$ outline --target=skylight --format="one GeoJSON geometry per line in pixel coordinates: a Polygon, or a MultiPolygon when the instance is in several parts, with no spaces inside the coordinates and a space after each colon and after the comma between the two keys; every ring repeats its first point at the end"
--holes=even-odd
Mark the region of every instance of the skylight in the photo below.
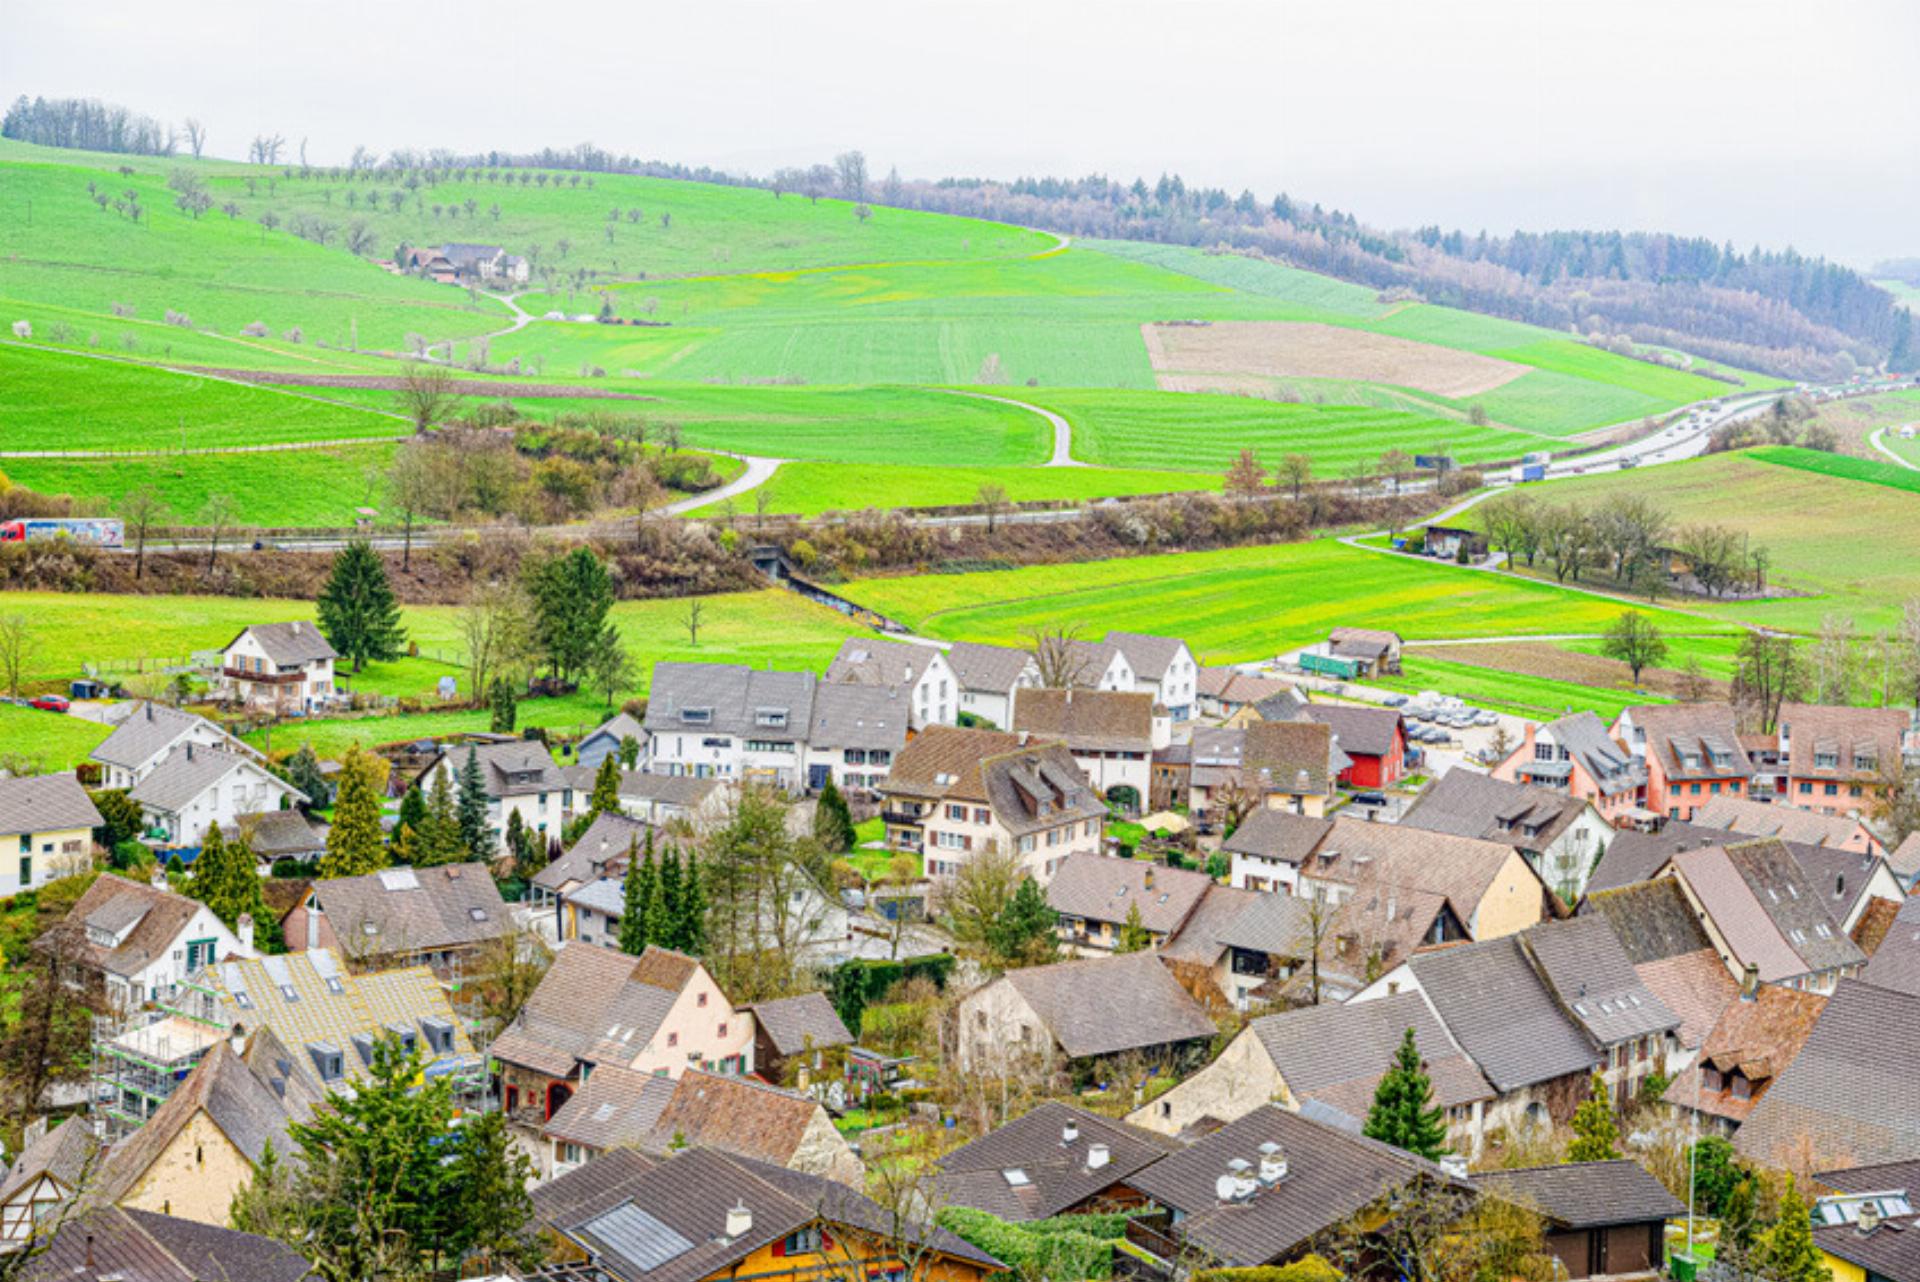
{"type": "Polygon", "coordinates": [[[1003,1171],[1003,1175],[1008,1185],[1015,1188],[1027,1187],[1031,1184],[1031,1180],[1025,1171],[1020,1168],[1008,1168],[1003,1171]]]}

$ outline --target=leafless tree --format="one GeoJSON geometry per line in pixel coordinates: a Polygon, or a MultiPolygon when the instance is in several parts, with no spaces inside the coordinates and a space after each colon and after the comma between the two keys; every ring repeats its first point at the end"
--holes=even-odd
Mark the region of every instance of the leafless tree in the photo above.
{"type": "Polygon", "coordinates": [[[146,546],[150,533],[170,517],[170,508],[152,485],[142,485],[125,494],[117,507],[127,533],[134,538],[136,552],[136,580],[143,578],[146,546]]]}
{"type": "Polygon", "coordinates": [[[281,153],[285,146],[285,138],[279,134],[267,135],[255,135],[249,149],[249,159],[251,163],[263,165],[278,165],[281,153]]]}
{"type": "Polygon", "coordinates": [[[192,154],[196,159],[201,158],[206,138],[206,128],[201,121],[192,117],[185,119],[184,126],[192,154]]]}
{"type": "Polygon", "coordinates": [[[1405,475],[1413,463],[1410,456],[1398,447],[1387,449],[1380,457],[1378,465],[1381,473],[1391,480],[1394,495],[1400,494],[1405,475]]]}
{"type": "Polygon", "coordinates": [[[975,502],[984,509],[987,520],[987,531],[990,535],[994,532],[999,514],[1008,507],[1008,496],[1005,487],[995,482],[987,482],[980,485],[976,493],[975,502]]]}
{"type": "Polygon", "coordinates": [[[402,412],[413,422],[416,433],[424,434],[431,426],[447,418],[458,408],[462,398],[457,390],[453,374],[443,366],[414,362],[405,367],[396,397],[402,412]]]}
{"type": "Polygon", "coordinates": [[[681,617],[681,621],[687,632],[690,648],[697,648],[699,643],[698,638],[704,619],[704,601],[697,596],[689,599],[687,606],[681,617]]]}
{"type": "Polygon", "coordinates": [[[1312,461],[1310,456],[1298,453],[1285,455],[1275,470],[1275,481],[1288,487],[1294,500],[1298,501],[1305,485],[1312,477],[1312,461]]]}
{"type": "Polygon", "coordinates": [[[211,573],[215,566],[218,547],[222,536],[233,528],[239,517],[239,507],[237,501],[229,494],[216,492],[209,495],[200,512],[200,521],[208,534],[208,548],[207,573],[211,573]]]}
{"type": "Polygon", "coordinates": [[[856,149],[835,156],[834,166],[838,186],[843,198],[854,201],[865,201],[867,185],[867,163],[864,154],[856,149]]]}
{"type": "Polygon", "coordinates": [[[26,666],[34,653],[34,635],[28,617],[23,613],[0,615],[0,677],[4,677],[10,697],[18,698],[26,666]]]}
{"type": "Polygon", "coordinates": [[[498,584],[481,584],[474,589],[459,615],[459,627],[465,644],[473,698],[484,699],[494,680],[504,677],[519,683],[534,665],[536,649],[533,633],[531,604],[516,580],[498,584]]]}
{"type": "Polygon", "coordinates": [[[1027,632],[1028,652],[1037,667],[1041,686],[1054,689],[1070,688],[1085,685],[1087,680],[1086,661],[1079,644],[1078,626],[1042,625],[1027,632]]]}
{"type": "MultiPolygon", "coordinates": [[[[400,516],[403,524],[403,572],[410,569],[411,536],[416,520],[432,503],[436,487],[436,480],[430,459],[424,451],[421,439],[417,437],[396,451],[387,477],[387,502],[389,507],[400,516]]],[[[446,370],[435,371],[445,377],[446,370]]]]}

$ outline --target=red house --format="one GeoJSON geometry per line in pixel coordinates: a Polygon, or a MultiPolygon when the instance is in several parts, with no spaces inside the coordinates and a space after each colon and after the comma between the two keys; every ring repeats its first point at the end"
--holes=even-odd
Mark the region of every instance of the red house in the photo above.
{"type": "Polygon", "coordinates": [[[1299,718],[1327,725],[1333,733],[1336,747],[1353,762],[1339,773],[1339,782],[1361,788],[1377,788],[1391,786],[1401,778],[1405,769],[1406,741],[1403,717],[1396,709],[1312,703],[1301,710],[1299,718]]]}

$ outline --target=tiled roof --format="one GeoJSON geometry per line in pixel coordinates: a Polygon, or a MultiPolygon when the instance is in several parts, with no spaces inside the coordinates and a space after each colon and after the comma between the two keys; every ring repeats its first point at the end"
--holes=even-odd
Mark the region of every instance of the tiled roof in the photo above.
{"type": "Polygon", "coordinates": [[[1364,1002],[1313,1006],[1258,1018],[1249,1024],[1290,1090],[1299,1098],[1316,1098],[1356,1115],[1364,1116],[1408,1029],[1414,1030],[1416,1045],[1434,1089],[1434,1104],[1448,1108],[1491,1099],[1495,1093],[1476,1065],[1447,1032],[1418,993],[1406,992],[1364,1002]]]}
{"type": "Polygon", "coordinates": [[[1175,1230],[1191,1245],[1225,1266],[1252,1267],[1288,1258],[1316,1235],[1345,1220],[1391,1192],[1421,1177],[1465,1188],[1433,1164],[1384,1144],[1267,1104],[1141,1171],[1132,1184],[1161,1204],[1186,1213],[1175,1230]],[[1232,1159],[1257,1162],[1261,1144],[1276,1144],[1287,1160],[1288,1174],[1279,1184],[1259,1188],[1248,1201],[1221,1205],[1215,1187],[1232,1159]]]}
{"type": "Polygon", "coordinates": [[[1861,976],[1865,982],[1920,998],[1920,898],[1910,898],[1898,907],[1893,921],[1861,976]]]}
{"type": "Polygon", "coordinates": [[[1752,778],[1753,768],[1741,741],[1737,717],[1731,705],[1712,703],[1636,706],[1625,711],[1636,731],[1644,732],[1646,754],[1658,760],[1667,780],[1752,778]]]}
{"type": "Polygon", "coordinates": [[[226,748],[259,758],[256,751],[221,731],[203,718],[150,702],[136,705],[105,740],[88,755],[91,760],[128,769],[139,767],[170,746],[196,726],[204,726],[224,736],[226,748]]]}
{"type": "Polygon", "coordinates": [[[1278,695],[1294,693],[1294,687],[1284,680],[1252,674],[1235,667],[1199,667],[1196,682],[1196,691],[1200,696],[1214,698],[1231,707],[1255,704],[1278,695]]]}
{"type": "Polygon", "coordinates": [[[1022,745],[1019,736],[1009,732],[931,725],[918,734],[894,760],[885,785],[886,792],[939,799],[947,796],[970,801],[987,801],[980,779],[979,764],[985,759],[1016,750],[1022,745]]]}
{"type": "MultiPolygon", "coordinates": [[[[1471,923],[1478,906],[1510,864],[1523,864],[1511,845],[1426,831],[1393,824],[1375,823],[1336,817],[1332,828],[1302,869],[1302,877],[1353,885],[1372,880],[1386,886],[1403,886],[1443,895],[1462,923],[1471,923]]],[[[1536,874],[1529,869],[1525,874],[1532,890],[1545,897],[1536,874]]]]}
{"type": "Polygon", "coordinates": [[[923,676],[932,663],[943,658],[941,650],[930,645],[861,636],[845,638],[828,668],[824,679],[829,683],[849,683],[880,687],[909,687],[923,676]]]}
{"type": "Polygon", "coordinates": [[[1297,689],[1290,688],[1285,690],[1267,694],[1255,700],[1252,706],[1260,719],[1269,722],[1285,723],[1294,721],[1308,704],[1297,689]]]}
{"type": "Polygon", "coordinates": [[[1858,820],[1839,815],[1829,815],[1786,804],[1773,804],[1724,795],[1710,799],[1706,805],[1695,809],[1690,822],[1696,827],[1714,829],[1754,837],[1775,837],[1812,846],[1842,847],[1854,837],[1860,827],[1858,820]]]}
{"type": "Polygon", "coordinates": [[[1243,763],[1249,786],[1261,792],[1277,791],[1288,794],[1318,795],[1326,793],[1337,771],[1333,766],[1335,750],[1331,728],[1316,722],[1272,721],[1263,719],[1246,726],[1243,763]]]}
{"type": "Polygon", "coordinates": [[[1777,839],[1763,839],[1717,848],[1688,851],[1675,856],[1672,863],[1741,963],[1758,963],[1761,980],[1771,982],[1862,963],[1866,960],[1807,880],[1795,860],[1777,839]]]}
{"type": "Polygon", "coordinates": [[[1117,647],[1126,657],[1128,663],[1138,678],[1150,681],[1161,681],[1165,676],[1167,670],[1185,647],[1185,643],[1179,639],[1146,634],[1110,630],[1105,637],[1106,642],[1117,647]]]}
{"type": "Polygon", "coordinates": [[[1553,843],[1588,808],[1586,801],[1543,788],[1500,780],[1474,770],[1454,767],[1431,784],[1401,816],[1400,824],[1429,831],[1504,843],[1528,851],[1537,853],[1553,843]]]}
{"type": "Polygon", "coordinates": [[[1743,1122],[1797,1056],[1828,1001],[1824,996],[1762,983],[1751,1000],[1734,999],[1725,1008],[1702,1044],[1697,1061],[1671,1081],[1663,1099],[1673,1106],[1691,1108],[1698,1104],[1701,1111],[1737,1123],[1743,1122]],[[1699,1065],[1711,1062],[1724,1074],[1736,1069],[1753,1084],[1749,1098],[1736,1098],[1722,1081],[1722,1089],[1711,1094],[1704,1092],[1699,1065]]]}
{"type": "Polygon", "coordinates": [[[1022,691],[1015,703],[1013,729],[1043,738],[1060,739],[1075,751],[1127,750],[1150,752],[1152,744],[1154,699],[1151,694],[1113,691],[1035,688],[1022,691]]]}
{"type": "Polygon", "coordinates": [[[1889,857],[1889,863],[1895,873],[1904,878],[1912,878],[1920,874],[1920,830],[1916,830],[1905,838],[1889,857]]]}
{"type": "Polygon", "coordinates": [[[1387,630],[1347,627],[1336,627],[1329,631],[1329,642],[1335,645],[1362,645],[1383,653],[1404,643],[1398,633],[1387,630]]]}
{"type": "Polygon", "coordinates": [[[1165,961],[1190,963],[1210,968],[1217,963],[1228,945],[1223,936],[1231,924],[1255,901],[1269,897],[1253,891],[1236,889],[1218,884],[1209,884],[1191,913],[1174,933],[1159,944],[1159,954],[1165,961]]]}
{"type": "Polygon", "coordinates": [[[1030,654],[1025,650],[970,642],[955,642],[945,654],[962,690],[1007,695],[1018,685],[1024,674],[1037,681],[1037,668],[1030,654]]]}
{"type": "Polygon", "coordinates": [[[690,1067],[683,1073],[655,1124],[651,1147],[660,1152],[684,1144],[713,1148],[734,1155],[785,1166],[793,1161],[810,1126],[826,1120],[821,1104],[811,1096],[775,1087],[746,1077],[711,1074],[690,1067]]]}
{"type": "Polygon", "coordinates": [[[273,662],[283,668],[299,667],[314,662],[338,658],[338,654],[317,626],[310,622],[293,621],[249,626],[223,649],[230,649],[242,638],[250,634],[273,662]]]}
{"type": "Polygon", "coordinates": [[[1689,1050],[1700,1046],[1727,1006],[1738,996],[1738,987],[1717,952],[1709,946],[1694,951],[1638,964],[1635,969],[1642,981],[1681,1021],[1677,1036],[1682,1047],[1689,1050]]]}
{"type": "Polygon", "coordinates": [[[281,1155],[296,1151],[288,1136],[289,1113],[281,1098],[224,1041],[216,1042],[184,1080],[146,1122],[112,1149],[87,1197],[113,1203],[132,1190],[188,1124],[202,1111],[251,1164],[258,1164],[268,1143],[281,1155]]]}
{"type": "Polygon", "coordinates": [[[515,1020],[488,1046],[490,1056],[555,1077],[570,1075],[577,1062],[630,1064],[641,1054],[669,1014],[681,986],[693,972],[685,956],[651,948],[640,958],[576,941],[560,949],[548,971],[515,1020]],[[674,975],[682,976],[682,984],[670,984],[674,975]]]}
{"type": "Polygon", "coordinates": [[[649,733],[708,733],[741,737],[802,739],[811,720],[813,699],[820,678],[810,672],[789,672],[755,669],[740,665],[710,664],[663,661],[654,665],[645,724],[649,733]]]}
{"type": "MultiPolygon", "coordinates": [[[[1825,846],[1810,845],[1795,841],[1784,841],[1783,845],[1798,866],[1806,882],[1822,900],[1836,923],[1845,923],[1870,890],[1876,873],[1882,862],[1881,856],[1825,846]]],[[[1883,879],[1882,890],[1887,889],[1883,879]]]]}
{"type": "Polygon", "coordinates": [[[645,744],[646,732],[641,722],[625,711],[617,713],[583,737],[582,743],[603,736],[610,739],[617,745],[628,738],[634,739],[636,743],[645,744]]]}
{"type": "Polygon", "coordinates": [[[72,773],[0,779],[0,836],[97,827],[103,822],[86,791],[72,773]]]}
{"type": "Polygon", "coordinates": [[[817,750],[854,748],[899,753],[906,745],[910,708],[902,687],[828,683],[819,687],[814,694],[811,723],[805,735],[810,748],[817,750]]]}
{"type": "MultiPolygon", "coordinates": [[[[159,811],[176,812],[183,810],[236,769],[249,763],[247,757],[189,742],[174,748],[165,759],[127,794],[131,800],[159,811]]],[[[304,800],[304,795],[284,784],[291,796],[304,800]]]]}
{"type": "Polygon", "coordinates": [[[85,1115],[73,1115],[53,1127],[19,1153],[0,1181],[0,1204],[4,1204],[19,1190],[43,1175],[49,1176],[70,1190],[78,1190],[82,1180],[98,1162],[100,1146],[85,1115]]]}
{"type": "Polygon", "coordinates": [[[478,944],[513,933],[513,920],[486,866],[478,862],[428,867],[398,867],[354,877],[314,881],[313,894],[343,948],[359,956],[427,952],[478,944]]]}
{"type": "Polygon", "coordinates": [[[941,1204],[972,1207],[1014,1222],[1050,1218],[1097,1196],[1179,1147],[1166,1137],[1051,1100],[942,1157],[938,1163],[937,1198],[941,1204]],[[1106,1146],[1105,1163],[1094,1167],[1089,1156],[1094,1145],[1106,1146]],[[1024,1176],[1024,1182],[1011,1182],[1010,1171],[1024,1176]]]}
{"type": "Polygon", "coordinates": [[[570,883],[582,883],[618,873],[626,866],[627,856],[634,850],[644,851],[649,825],[621,813],[601,812],[563,855],[544,867],[531,878],[534,885],[556,893],[570,883]]]}
{"type": "MultiPolygon", "coordinates": [[[[622,800],[654,803],[662,806],[696,810],[715,791],[723,786],[723,780],[714,777],[672,776],[646,773],[637,770],[619,772],[618,793],[622,800]]],[[[597,780],[598,768],[593,765],[561,766],[561,773],[569,785],[582,797],[590,795],[597,780]]]]}
{"type": "Polygon", "coordinates": [[[1596,914],[1533,926],[1519,935],[1522,946],[1558,997],[1597,1043],[1608,1045],[1649,1034],[1676,1030],[1682,1019],[1644,984],[1606,919],[1596,914]]]}
{"type": "Polygon", "coordinates": [[[1582,710],[1552,721],[1541,727],[1536,736],[1550,737],[1553,742],[1566,749],[1573,761],[1577,761],[1603,795],[1611,796],[1634,791],[1646,783],[1645,767],[1611,738],[1606,727],[1594,713],[1582,710]]]}
{"type": "Polygon", "coordinates": [[[1213,1036],[1216,1030],[1211,1020],[1152,951],[1061,963],[1010,971],[1001,978],[1027,1002],[1069,1059],[1104,1056],[1213,1036]]]}
{"type": "Polygon", "coordinates": [[[997,821],[1015,837],[1061,825],[1069,821],[1103,821],[1108,811],[1063,743],[1033,745],[980,763],[979,773],[983,791],[997,821]]]}
{"type": "Polygon", "coordinates": [[[1066,663],[1071,670],[1065,674],[1069,684],[1084,687],[1095,687],[1106,676],[1117,658],[1124,660],[1124,654],[1117,646],[1107,642],[1093,642],[1081,640],[1069,640],[1066,646],[1066,663]]]}
{"type": "Polygon", "coordinates": [[[1213,882],[1204,872],[1163,867],[1148,861],[1083,852],[1068,856],[1056,870],[1046,889],[1048,905],[1064,916],[1114,924],[1126,922],[1131,909],[1138,907],[1141,924],[1152,934],[1164,936],[1175,932],[1192,913],[1213,882]]]}
{"type": "Polygon", "coordinates": [[[439,761],[445,761],[457,780],[471,753],[479,764],[484,788],[489,798],[496,799],[545,792],[562,792],[570,786],[565,776],[554,762],[549,749],[540,741],[515,741],[462,745],[445,749],[428,770],[437,769],[439,761]]]}
{"type": "Polygon", "coordinates": [[[1902,740],[1910,725],[1909,712],[1898,708],[1871,708],[1785,703],[1778,715],[1781,736],[1789,742],[1788,773],[1794,778],[1876,781],[1884,771],[1900,766],[1902,740]],[[1818,757],[1831,754],[1835,759],[1835,765],[1820,765],[1818,757]]]}
{"type": "Polygon", "coordinates": [[[1819,1185],[1839,1193],[1869,1193],[1903,1189],[1920,1194],[1920,1158],[1863,1166],[1853,1166],[1816,1172],[1816,1180],[1819,1185]]]}
{"type": "Polygon", "coordinates": [[[1727,844],[1728,834],[1724,831],[1700,827],[1670,819],[1656,834],[1623,828],[1608,838],[1605,851],[1589,878],[1586,894],[1593,895],[1654,879],[1674,855],[1686,850],[1727,844]]]}
{"type": "Polygon", "coordinates": [[[1538,1212],[1556,1226],[1573,1229],[1658,1222],[1685,1214],[1687,1209],[1657,1179],[1632,1159],[1618,1159],[1486,1172],[1472,1177],[1476,1186],[1538,1212]]]}
{"type": "Polygon", "coordinates": [[[1304,718],[1330,727],[1341,751],[1348,754],[1384,757],[1393,754],[1395,735],[1402,723],[1401,713],[1392,709],[1325,703],[1311,703],[1300,713],[1304,718]]]}
{"type": "Polygon", "coordinates": [[[1712,943],[1699,923],[1680,886],[1670,878],[1636,882],[1600,893],[1588,893],[1582,909],[1605,916],[1629,957],[1636,966],[1711,949],[1712,943]]]}
{"type": "Polygon", "coordinates": [[[1824,1253],[1853,1265],[1867,1277],[1887,1279],[1891,1282],[1911,1282],[1920,1276],[1920,1219],[1908,1218],[1884,1220],[1872,1233],[1864,1232],[1855,1224],[1817,1226],[1813,1232],[1813,1244],[1824,1253]]]}
{"type": "Polygon", "coordinates": [[[815,992],[753,1004],[750,1008],[759,1028],[765,1031],[775,1050],[782,1055],[794,1055],[809,1048],[818,1049],[851,1044],[853,1037],[824,993],[815,992]]]}
{"type": "Polygon", "coordinates": [[[316,823],[296,809],[259,812],[240,815],[236,824],[222,829],[228,839],[244,841],[258,858],[270,862],[280,858],[304,856],[324,850],[328,828],[324,823],[316,823]]]}
{"type": "Polygon", "coordinates": [[[1313,949],[1309,908],[1301,898],[1291,895],[1233,890],[1215,885],[1209,891],[1209,899],[1217,894],[1234,896],[1239,910],[1219,924],[1216,935],[1220,943],[1232,947],[1282,958],[1308,957],[1313,949]]]}
{"type": "Polygon", "coordinates": [[[84,945],[95,966],[112,974],[133,975],[170,951],[175,940],[200,906],[195,900],[108,872],[94,880],[63,920],[75,926],[93,926],[116,934],[130,923],[136,923],[118,946],[110,949],[88,942],[84,945]]]}
{"type": "Polygon", "coordinates": [[[1522,953],[1519,941],[1511,936],[1414,956],[1408,960],[1421,987],[1452,1036],[1475,1061],[1495,1087],[1503,1093],[1570,1074],[1589,1072],[1600,1064],[1599,1051],[1559,1003],[1522,953]]]}
{"type": "Polygon", "coordinates": [[[1333,829],[1334,820],[1301,815],[1282,809],[1262,807],[1249,813],[1232,835],[1223,842],[1222,848],[1228,852],[1252,854],[1278,859],[1298,865],[1304,863],[1333,829]]]}
{"type": "Polygon", "coordinates": [[[96,1205],[64,1218],[45,1251],[25,1264],[21,1282],[92,1282],[96,1279],[118,1278],[125,1282],[225,1282],[229,1279],[244,1279],[248,1282],[305,1282],[313,1277],[308,1263],[291,1248],[273,1239],[143,1210],[96,1205]]]}

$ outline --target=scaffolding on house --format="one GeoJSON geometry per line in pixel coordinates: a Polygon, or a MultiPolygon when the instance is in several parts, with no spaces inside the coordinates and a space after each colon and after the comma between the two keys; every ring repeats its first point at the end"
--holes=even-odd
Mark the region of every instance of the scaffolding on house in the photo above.
{"type": "Polygon", "coordinates": [[[149,1120],[212,1047],[228,1035],[220,1025],[163,1004],[125,1014],[94,1017],[88,1109],[97,1133],[107,1142],[117,1141],[149,1120]]]}

